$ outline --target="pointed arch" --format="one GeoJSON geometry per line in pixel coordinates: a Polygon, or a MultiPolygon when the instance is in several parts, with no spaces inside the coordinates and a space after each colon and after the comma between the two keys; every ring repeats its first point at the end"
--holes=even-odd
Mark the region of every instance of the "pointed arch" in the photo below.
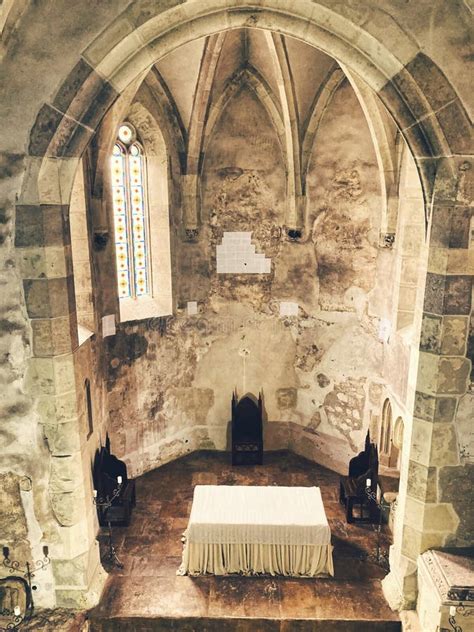
{"type": "Polygon", "coordinates": [[[158,104],[161,116],[158,122],[165,138],[170,153],[175,146],[178,157],[181,170],[183,172],[185,168],[187,139],[187,132],[183,122],[179,111],[171,92],[155,65],[152,69],[146,76],[144,82],[150,89],[151,93],[158,104]]]}
{"type": "Polygon", "coordinates": [[[186,230],[196,230],[199,223],[199,201],[200,197],[198,177],[200,171],[203,136],[210,102],[211,92],[217,66],[225,39],[227,33],[223,32],[208,37],[205,44],[200,67],[191,114],[188,139],[184,180],[183,184],[184,202],[184,222],[186,230]]]}
{"type": "Polygon", "coordinates": [[[302,182],[303,192],[306,192],[306,180],[317,132],[322,119],[335,93],[345,78],[344,71],[336,64],[316,93],[311,107],[303,127],[302,158],[302,182]]]}
{"type": "Polygon", "coordinates": [[[244,86],[248,86],[257,97],[264,107],[274,127],[279,140],[280,146],[284,157],[286,156],[285,135],[285,129],[282,117],[278,107],[278,103],[270,88],[263,76],[251,65],[239,70],[230,78],[220,96],[211,106],[205,130],[203,145],[203,154],[205,155],[214,130],[224,111],[229,103],[244,86]]]}
{"type": "Polygon", "coordinates": [[[283,36],[269,31],[265,31],[265,36],[271,57],[273,61],[275,70],[285,131],[286,160],[287,172],[287,198],[288,202],[286,223],[289,230],[300,230],[303,226],[301,154],[299,120],[295,88],[286,47],[283,36]]]}
{"type": "Polygon", "coordinates": [[[379,171],[382,200],[382,210],[381,233],[395,235],[397,225],[398,209],[398,192],[401,162],[400,158],[399,143],[401,139],[396,126],[387,113],[381,106],[380,100],[371,88],[362,80],[347,68],[343,67],[344,71],[357,97],[365,116],[371,136],[379,171]]]}

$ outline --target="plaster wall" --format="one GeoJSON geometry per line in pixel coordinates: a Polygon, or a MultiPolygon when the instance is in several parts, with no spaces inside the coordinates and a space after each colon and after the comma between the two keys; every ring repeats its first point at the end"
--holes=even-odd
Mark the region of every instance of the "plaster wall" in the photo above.
{"type": "Polygon", "coordinates": [[[336,469],[345,470],[348,458],[361,449],[371,416],[378,413],[382,388],[382,344],[378,337],[380,307],[368,308],[381,271],[379,242],[380,198],[376,160],[366,121],[348,81],[340,87],[326,113],[316,137],[308,179],[307,231],[299,244],[288,241],[283,231],[286,198],[284,165],[277,136],[263,106],[251,91],[244,86],[224,111],[206,153],[202,181],[202,227],[198,243],[177,243],[175,279],[177,310],[164,329],[157,321],[125,324],[108,344],[109,427],[113,449],[126,460],[135,475],[198,447],[227,449],[231,393],[263,390],[266,415],[266,449],[290,448],[336,469]],[[222,242],[223,232],[250,231],[257,251],[272,259],[271,274],[253,275],[216,274],[216,246],[222,242]],[[290,301],[299,304],[298,317],[280,317],[279,302],[290,301]],[[187,317],[186,302],[198,301],[198,315],[187,317]]]}

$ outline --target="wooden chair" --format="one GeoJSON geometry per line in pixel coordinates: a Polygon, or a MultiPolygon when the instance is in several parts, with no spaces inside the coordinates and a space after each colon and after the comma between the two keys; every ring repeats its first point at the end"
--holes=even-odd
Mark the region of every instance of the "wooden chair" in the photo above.
{"type": "Polygon", "coordinates": [[[118,475],[122,477],[122,484],[120,493],[108,509],[98,506],[97,508],[99,523],[102,527],[110,524],[113,526],[128,526],[131,516],[132,510],[136,503],[135,481],[128,478],[126,464],[115,456],[110,451],[110,441],[108,435],[106,439],[106,444],[96,451],[93,469],[93,475],[94,487],[97,491],[99,498],[111,498],[118,485],[117,480],[118,475]]]}
{"type": "Polygon", "coordinates": [[[261,394],[256,402],[252,395],[247,395],[239,400],[236,391],[232,396],[232,419],[231,423],[232,445],[232,465],[241,465],[262,464],[263,460],[263,453],[262,398],[261,394]]]}
{"type": "Polygon", "coordinates": [[[376,498],[378,479],[378,450],[376,444],[370,441],[370,435],[368,431],[366,438],[364,450],[351,460],[349,464],[349,472],[348,476],[341,476],[339,488],[339,502],[345,506],[347,523],[359,521],[370,522],[375,521],[377,516],[377,507],[376,498]],[[358,504],[360,512],[359,517],[355,517],[353,509],[358,504]],[[369,492],[366,482],[368,478],[371,482],[369,492]]]}

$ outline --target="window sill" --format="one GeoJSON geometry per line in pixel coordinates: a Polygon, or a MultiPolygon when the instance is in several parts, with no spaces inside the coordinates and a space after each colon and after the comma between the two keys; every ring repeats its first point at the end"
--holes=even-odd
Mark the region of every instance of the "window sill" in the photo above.
{"type": "Polygon", "coordinates": [[[135,320],[140,320],[168,315],[172,314],[172,301],[171,296],[163,296],[155,298],[146,297],[135,299],[120,299],[120,322],[125,322],[135,320]]]}
{"type": "Polygon", "coordinates": [[[94,335],[94,334],[95,333],[84,326],[79,324],[77,325],[78,335],[78,346],[81,346],[83,344],[90,338],[94,335]]]}

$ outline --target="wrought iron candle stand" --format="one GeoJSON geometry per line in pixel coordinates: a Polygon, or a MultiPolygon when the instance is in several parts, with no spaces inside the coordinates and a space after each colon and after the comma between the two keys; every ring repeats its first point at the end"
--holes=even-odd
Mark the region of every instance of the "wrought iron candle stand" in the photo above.
{"type": "Polygon", "coordinates": [[[376,493],[372,491],[370,479],[367,479],[366,494],[369,502],[375,504],[378,510],[378,522],[374,529],[376,533],[376,543],[375,550],[371,553],[367,555],[366,560],[376,564],[388,572],[389,569],[389,557],[387,551],[382,551],[381,542],[382,518],[383,515],[382,510],[382,504],[377,499],[376,493]]]}
{"type": "Polygon", "coordinates": [[[46,569],[50,562],[48,546],[44,545],[43,550],[44,557],[40,560],[34,561],[32,565],[27,561],[23,567],[19,561],[9,559],[10,551],[8,546],[3,546],[3,566],[8,569],[12,576],[19,576],[26,580],[27,585],[26,594],[26,602],[25,613],[22,615],[18,605],[14,607],[13,618],[5,628],[0,628],[0,631],[18,629],[22,623],[29,620],[33,616],[34,608],[33,592],[37,587],[31,583],[37,571],[46,569]]]}
{"type": "Polygon", "coordinates": [[[474,609],[467,609],[462,603],[458,606],[451,606],[449,613],[448,621],[452,629],[444,628],[439,628],[439,632],[463,632],[462,627],[457,623],[456,618],[456,614],[460,614],[461,616],[466,617],[474,616],[474,609]]]}
{"type": "Polygon", "coordinates": [[[13,617],[11,621],[4,627],[0,627],[0,631],[2,632],[10,630],[17,630],[23,621],[28,620],[26,616],[21,616],[21,611],[17,605],[14,610],[13,617]]]}
{"type": "MultiPolygon", "coordinates": [[[[108,516],[108,512],[114,501],[120,494],[122,487],[122,478],[120,475],[117,479],[118,485],[113,491],[111,497],[107,496],[104,498],[97,497],[97,490],[94,490],[94,494],[93,499],[94,505],[100,508],[106,516],[108,516]]],[[[105,559],[110,561],[112,565],[116,566],[118,568],[123,568],[124,566],[122,562],[118,558],[115,547],[113,543],[113,539],[111,521],[107,518],[108,532],[108,551],[105,559]]]]}

